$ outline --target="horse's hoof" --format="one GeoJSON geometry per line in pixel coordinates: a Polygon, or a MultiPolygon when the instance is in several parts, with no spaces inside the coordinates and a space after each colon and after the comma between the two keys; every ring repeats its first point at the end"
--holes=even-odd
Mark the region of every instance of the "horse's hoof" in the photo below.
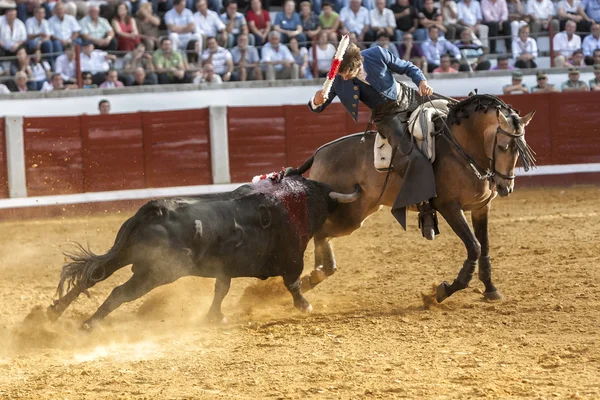
{"type": "Polygon", "coordinates": [[[218,315],[213,315],[209,314],[205,317],[205,321],[209,324],[217,325],[222,324],[226,324],[228,323],[228,319],[222,314],[218,315]]]}
{"type": "Polygon", "coordinates": [[[93,324],[90,322],[85,322],[81,325],[80,330],[86,332],[91,332],[93,329],[93,324]]]}
{"type": "Polygon", "coordinates": [[[496,290],[492,292],[484,292],[483,295],[486,300],[491,301],[500,301],[504,299],[502,294],[497,290],[496,290]]]}
{"type": "Polygon", "coordinates": [[[301,304],[296,305],[296,308],[300,311],[304,313],[311,313],[313,310],[313,308],[311,304],[306,301],[301,304]]]}
{"type": "Polygon", "coordinates": [[[447,292],[447,288],[449,287],[448,283],[444,281],[439,285],[437,286],[436,291],[436,300],[438,303],[442,303],[445,299],[449,297],[449,296],[447,292]]]}

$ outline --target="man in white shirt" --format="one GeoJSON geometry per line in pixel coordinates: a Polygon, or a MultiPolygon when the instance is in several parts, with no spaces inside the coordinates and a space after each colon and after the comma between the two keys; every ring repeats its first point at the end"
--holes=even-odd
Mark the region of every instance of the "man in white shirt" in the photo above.
{"type": "Polygon", "coordinates": [[[576,23],[573,21],[567,21],[565,25],[565,31],[555,34],[553,40],[553,54],[555,66],[559,67],[564,66],[567,59],[569,59],[575,50],[581,49],[581,37],[575,34],[576,28],[576,23]]]}
{"type": "Polygon", "coordinates": [[[64,53],[58,56],[55,62],[54,67],[54,72],[60,74],[65,82],[75,82],[76,80],[75,50],[72,44],[67,44],[64,49],[64,53]]]}
{"type": "Polygon", "coordinates": [[[268,34],[269,43],[263,46],[262,51],[262,61],[266,68],[266,79],[272,81],[276,79],[298,79],[299,75],[299,67],[295,62],[294,58],[290,51],[287,47],[280,44],[281,38],[280,32],[273,31],[268,34]]]}
{"type": "Polygon", "coordinates": [[[0,22],[0,51],[6,56],[15,56],[17,51],[22,45],[26,44],[27,38],[27,34],[25,24],[21,21],[17,19],[17,14],[16,9],[7,9],[3,18],[0,22]]]}
{"type": "Polygon", "coordinates": [[[536,36],[541,30],[548,31],[550,26],[555,34],[559,32],[559,22],[554,17],[556,13],[553,2],[550,0],[528,0],[526,13],[531,17],[531,30],[533,35],[536,36]]]}
{"type": "Polygon", "coordinates": [[[342,23],[342,35],[351,32],[357,34],[358,42],[373,41],[374,39],[372,32],[370,32],[370,19],[369,12],[366,8],[361,6],[361,0],[350,0],[350,3],[348,7],[344,7],[340,12],[339,18],[342,23]]]}
{"type": "Polygon", "coordinates": [[[593,65],[593,55],[595,50],[600,49],[600,24],[594,23],[591,27],[591,34],[585,37],[582,44],[582,48],[585,56],[585,61],[587,65],[593,65]]]}
{"type": "Polygon", "coordinates": [[[489,48],[488,36],[489,28],[481,23],[483,18],[479,1],[475,0],[463,0],[458,3],[458,14],[457,16],[459,25],[469,28],[481,40],[483,48],[489,48]]]}
{"type": "Polygon", "coordinates": [[[433,70],[440,66],[441,56],[450,53],[455,59],[460,60],[461,56],[460,50],[453,44],[448,41],[444,38],[439,36],[439,28],[436,26],[431,26],[428,31],[429,35],[427,41],[423,42],[421,47],[428,63],[428,72],[433,72],[433,70]]]}
{"type": "Polygon", "coordinates": [[[386,33],[390,37],[394,37],[394,32],[397,26],[396,21],[394,14],[391,9],[385,8],[386,0],[376,0],[375,8],[370,11],[370,18],[371,28],[373,31],[376,38],[381,33],[386,33]]]}
{"type": "Polygon", "coordinates": [[[75,43],[81,45],[81,40],[79,36],[81,29],[74,16],[66,14],[64,6],[62,2],[58,2],[54,8],[54,15],[48,21],[51,32],[51,38],[53,39],[54,51],[59,53],[63,52],[63,48],[69,43],[75,43]]]}
{"type": "Polygon", "coordinates": [[[201,42],[201,37],[197,33],[197,29],[194,21],[192,12],[186,8],[186,0],[175,0],[173,8],[166,13],[164,18],[169,32],[169,37],[171,40],[175,49],[186,50],[187,43],[191,40],[195,39],[201,42]]]}
{"type": "Polygon", "coordinates": [[[202,41],[199,43],[202,50],[203,48],[202,44],[205,43],[208,37],[217,37],[221,45],[225,44],[227,40],[227,34],[225,30],[225,26],[218,14],[214,11],[208,9],[207,0],[199,0],[196,5],[198,11],[192,15],[198,34],[202,37],[202,41]]]}
{"type": "Polygon", "coordinates": [[[115,33],[107,19],[100,17],[100,12],[99,8],[96,4],[90,3],[88,7],[88,15],[80,20],[79,23],[81,27],[81,36],[83,40],[89,40],[94,44],[95,48],[108,51],[113,51],[117,50],[118,44],[115,33]]]}
{"type": "Polygon", "coordinates": [[[202,58],[203,64],[212,64],[214,68],[214,72],[223,78],[223,81],[229,81],[231,78],[233,70],[232,54],[226,49],[218,45],[218,43],[215,37],[209,37],[207,41],[207,49],[202,54],[202,58]]]}
{"type": "Polygon", "coordinates": [[[85,71],[92,73],[94,83],[100,85],[104,80],[105,74],[110,68],[109,61],[114,62],[116,61],[116,56],[110,55],[106,52],[94,49],[94,44],[89,41],[85,41],[82,46],[82,50],[80,54],[80,67],[82,72],[85,71]]]}
{"type": "MultiPolygon", "coordinates": [[[[47,54],[55,52],[53,42],[51,39],[51,30],[48,21],[45,19],[46,15],[45,7],[39,6],[34,9],[34,16],[26,20],[25,24],[28,36],[28,48],[33,49],[39,47],[43,54],[47,54]]],[[[50,58],[56,58],[56,55],[50,58]]]]}

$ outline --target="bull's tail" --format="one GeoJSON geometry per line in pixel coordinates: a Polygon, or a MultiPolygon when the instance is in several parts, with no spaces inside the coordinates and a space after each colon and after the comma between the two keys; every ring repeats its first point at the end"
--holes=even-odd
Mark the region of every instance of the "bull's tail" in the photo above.
{"type": "Polygon", "coordinates": [[[99,281],[105,279],[117,270],[129,264],[130,260],[125,255],[125,251],[128,245],[129,239],[136,230],[162,215],[166,210],[162,201],[151,201],[145,205],[132,217],[127,220],[121,227],[111,249],[105,254],[99,256],[76,242],[77,247],[73,253],[64,253],[71,261],[63,267],[56,294],[61,297],[73,287],[78,286],[83,291],[92,286],[99,281]],[[65,283],[67,287],[65,292],[65,283]]]}
{"type": "Polygon", "coordinates": [[[314,161],[314,156],[313,154],[303,165],[296,169],[292,168],[287,168],[285,174],[285,176],[297,175],[301,175],[308,171],[311,168],[314,161]]]}

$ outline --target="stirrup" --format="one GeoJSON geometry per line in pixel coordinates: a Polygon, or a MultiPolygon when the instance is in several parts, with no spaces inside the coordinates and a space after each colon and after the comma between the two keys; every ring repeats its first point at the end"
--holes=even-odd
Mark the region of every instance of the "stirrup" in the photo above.
{"type": "Polygon", "coordinates": [[[418,225],[421,230],[423,236],[430,240],[434,239],[428,235],[430,229],[433,229],[433,233],[436,235],[439,235],[438,220],[436,211],[428,203],[418,207],[420,211],[418,217],[419,222],[418,225]]]}

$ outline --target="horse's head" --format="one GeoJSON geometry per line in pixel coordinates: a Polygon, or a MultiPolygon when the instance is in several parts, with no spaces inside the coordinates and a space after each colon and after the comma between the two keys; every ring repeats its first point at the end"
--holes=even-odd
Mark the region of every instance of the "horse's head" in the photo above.
{"type": "Polygon", "coordinates": [[[509,195],[514,190],[514,172],[518,159],[521,159],[524,169],[528,170],[535,162],[534,154],[525,141],[525,128],[530,122],[535,114],[535,110],[521,118],[513,109],[506,116],[499,107],[497,113],[498,126],[493,136],[493,148],[491,156],[492,168],[494,172],[493,181],[499,194],[503,197],[509,195]]]}

